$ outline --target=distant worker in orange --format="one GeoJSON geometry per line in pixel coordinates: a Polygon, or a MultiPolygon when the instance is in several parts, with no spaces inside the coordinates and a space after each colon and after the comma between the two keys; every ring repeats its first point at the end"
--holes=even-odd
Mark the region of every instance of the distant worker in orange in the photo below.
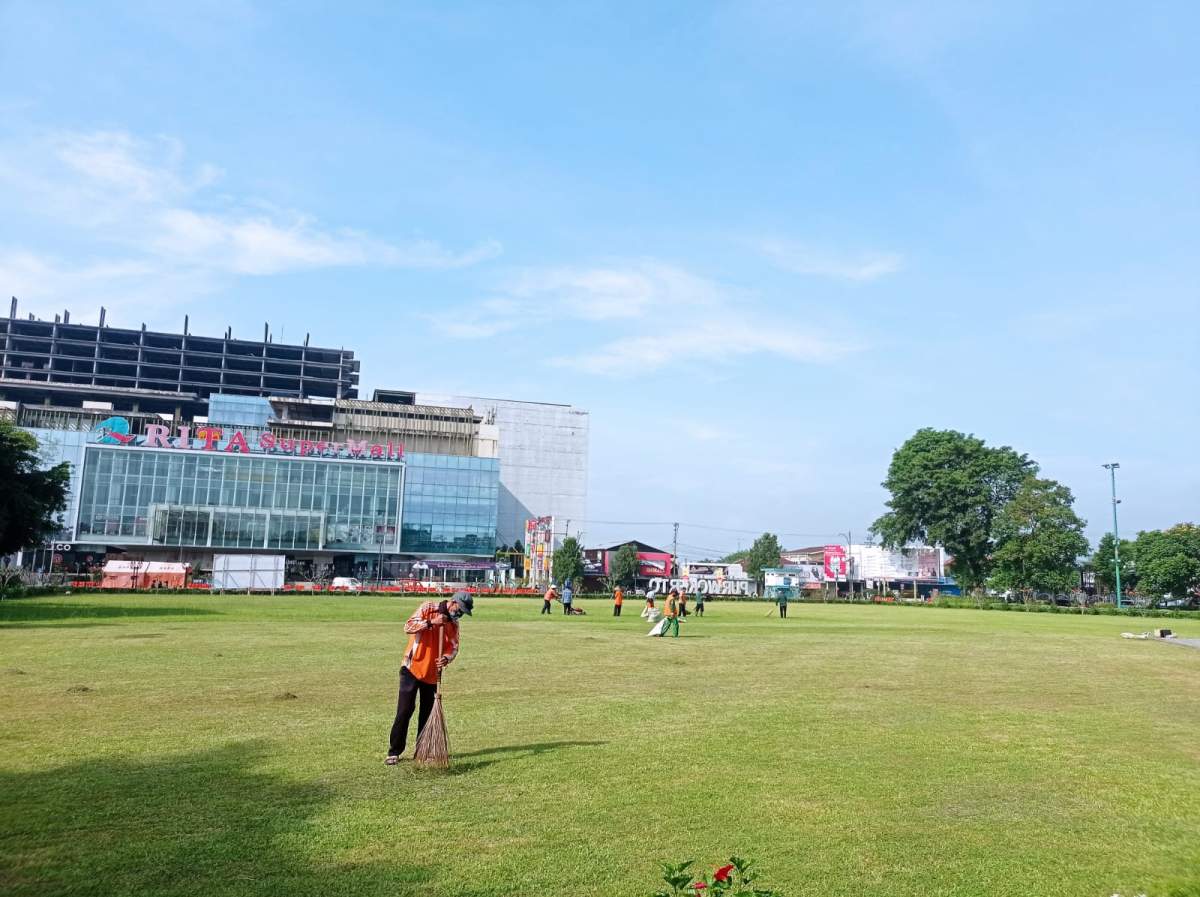
{"type": "Polygon", "coordinates": [[[546,615],[551,614],[551,609],[552,603],[557,597],[555,588],[552,583],[544,594],[544,601],[541,614],[546,615]]]}
{"type": "Polygon", "coordinates": [[[669,632],[675,637],[679,637],[679,599],[677,590],[671,589],[664,604],[664,624],[660,633],[660,637],[666,637],[669,632]]]}
{"type": "Polygon", "coordinates": [[[619,585],[614,589],[613,598],[613,617],[620,617],[623,603],[623,590],[619,585]]]}

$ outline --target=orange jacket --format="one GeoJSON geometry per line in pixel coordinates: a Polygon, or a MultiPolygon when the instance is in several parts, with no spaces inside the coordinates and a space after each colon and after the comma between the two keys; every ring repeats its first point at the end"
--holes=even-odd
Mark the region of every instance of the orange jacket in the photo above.
{"type": "Polygon", "coordinates": [[[437,661],[438,657],[439,634],[442,642],[442,654],[450,662],[456,657],[459,645],[459,625],[453,621],[439,626],[431,622],[440,612],[440,602],[424,602],[405,624],[404,629],[410,636],[402,665],[417,679],[428,684],[436,683],[438,679],[437,661]]]}
{"type": "Polygon", "coordinates": [[[619,606],[623,604],[623,591],[619,587],[615,589],[613,597],[614,603],[615,605],[619,606]]]}
{"type": "Polygon", "coordinates": [[[678,616],[678,598],[675,596],[668,595],[664,607],[663,616],[669,618],[673,618],[678,616]]]}

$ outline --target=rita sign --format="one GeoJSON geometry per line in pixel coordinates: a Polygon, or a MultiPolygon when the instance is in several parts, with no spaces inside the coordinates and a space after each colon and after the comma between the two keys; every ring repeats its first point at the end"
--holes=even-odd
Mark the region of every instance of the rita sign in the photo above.
{"type": "Polygon", "coordinates": [[[283,438],[268,432],[252,433],[249,439],[243,430],[227,429],[205,423],[196,427],[180,426],[172,433],[169,426],[152,424],[146,426],[144,435],[138,436],[131,434],[128,419],[111,416],[96,427],[97,440],[100,444],[197,451],[217,451],[229,453],[279,454],[311,457],[393,461],[402,460],[404,455],[404,443],[372,443],[356,440],[336,441],[283,438]]]}

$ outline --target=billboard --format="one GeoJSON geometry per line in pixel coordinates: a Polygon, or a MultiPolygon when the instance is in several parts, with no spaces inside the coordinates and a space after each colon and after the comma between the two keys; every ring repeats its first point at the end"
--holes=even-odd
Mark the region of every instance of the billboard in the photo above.
{"type": "Polygon", "coordinates": [[[943,557],[940,548],[921,546],[896,550],[873,545],[856,545],[854,549],[857,571],[860,578],[885,581],[910,580],[937,582],[943,578],[943,557]]]}
{"type": "Polygon", "coordinates": [[[672,555],[665,553],[638,552],[638,575],[642,577],[669,577],[672,573],[672,555]]]}
{"type": "Polygon", "coordinates": [[[540,584],[552,581],[552,574],[554,543],[554,516],[545,516],[526,520],[525,532],[524,574],[526,579],[540,584]]]}
{"type": "Polygon", "coordinates": [[[825,579],[829,581],[841,581],[847,576],[846,553],[845,548],[840,545],[826,545],[823,550],[824,572],[825,579]]]}

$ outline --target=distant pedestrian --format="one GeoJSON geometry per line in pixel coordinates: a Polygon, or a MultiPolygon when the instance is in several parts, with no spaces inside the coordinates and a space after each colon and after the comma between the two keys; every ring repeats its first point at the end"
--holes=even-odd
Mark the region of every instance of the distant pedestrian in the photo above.
{"type": "Polygon", "coordinates": [[[669,632],[677,639],[679,635],[679,599],[678,592],[673,588],[668,595],[664,607],[664,625],[660,633],[661,637],[666,637],[669,632]]]}
{"type": "Polygon", "coordinates": [[[705,595],[703,591],[698,591],[696,596],[695,607],[695,614],[700,617],[704,617],[705,603],[705,595]]]}
{"type": "Polygon", "coordinates": [[[546,615],[551,614],[551,606],[553,601],[558,597],[554,586],[551,584],[544,595],[544,601],[541,614],[546,615]]]}
{"type": "Polygon", "coordinates": [[[572,613],[573,591],[570,581],[564,583],[562,594],[562,602],[564,609],[564,615],[569,615],[572,613]]]}
{"type": "Polygon", "coordinates": [[[782,589],[778,592],[777,598],[779,615],[780,619],[785,619],[787,617],[788,597],[786,590],[782,589]]]}
{"type": "Polygon", "coordinates": [[[687,608],[687,603],[688,597],[684,587],[680,587],[679,592],[679,617],[685,617],[688,615],[687,608]]]}
{"type": "Polygon", "coordinates": [[[623,603],[623,590],[619,585],[614,589],[613,598],[613,617],[620,617],[623,603]]]}

